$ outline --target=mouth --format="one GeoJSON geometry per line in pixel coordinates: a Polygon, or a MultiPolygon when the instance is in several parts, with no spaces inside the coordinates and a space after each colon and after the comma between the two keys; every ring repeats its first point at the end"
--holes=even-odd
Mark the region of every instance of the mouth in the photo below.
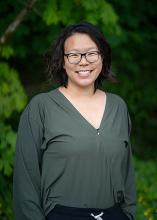
{"type": "Polygon", "coordinates": [[[75,72],[81,77],[87,77],[91,74],[92,70],[80,70],[75,72]]]}

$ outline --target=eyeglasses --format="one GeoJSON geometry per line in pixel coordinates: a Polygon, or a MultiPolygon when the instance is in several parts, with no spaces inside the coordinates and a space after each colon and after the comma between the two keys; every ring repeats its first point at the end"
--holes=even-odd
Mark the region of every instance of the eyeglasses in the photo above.
{"type": "Polygon", "coordinates": [[[82,53],[72,53],[64,54],[64,56],[66,56],[70,64],[76,64],[80,63],[81,60],[83,56],[84,56],[87,62],[92,63],[97,62],[99,58],[100,52],[98,51],[90,51],[92,52],[82,53]]]}

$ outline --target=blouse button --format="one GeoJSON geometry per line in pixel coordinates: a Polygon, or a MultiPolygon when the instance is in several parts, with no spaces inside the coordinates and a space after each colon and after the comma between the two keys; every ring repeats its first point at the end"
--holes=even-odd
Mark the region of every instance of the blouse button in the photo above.
{"type": "Polygon", "coordinates": [[[99,131],[99,127],[97,130],[97,134],[99,135],[100,134],[99,131]]]}

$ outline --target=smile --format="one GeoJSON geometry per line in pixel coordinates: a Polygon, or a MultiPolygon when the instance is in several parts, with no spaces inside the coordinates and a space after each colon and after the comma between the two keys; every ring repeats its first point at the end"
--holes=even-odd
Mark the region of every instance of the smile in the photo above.
{"type": "Polygon", "coordinates": [[[92,70],[79,70],[81,71],[76,71],[76,72],[79,76],[86,77],[87,77],[91,74],[92,70]]]}

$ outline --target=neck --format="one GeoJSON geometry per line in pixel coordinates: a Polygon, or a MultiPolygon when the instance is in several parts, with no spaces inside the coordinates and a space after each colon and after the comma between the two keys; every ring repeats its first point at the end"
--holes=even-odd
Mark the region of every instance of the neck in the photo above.
{"type": "Polygon", "coordinates": [[[93,97],[94,93],[94,88],[93,84],[91,87],[91,85],[88,87],[83,87],[73,86],[69,84],[68,86],[67,84],[67,88],[63,87],[59,87],[62,89],[68,94],[72,97],[83,98],[89,98],[93,97]]]}

